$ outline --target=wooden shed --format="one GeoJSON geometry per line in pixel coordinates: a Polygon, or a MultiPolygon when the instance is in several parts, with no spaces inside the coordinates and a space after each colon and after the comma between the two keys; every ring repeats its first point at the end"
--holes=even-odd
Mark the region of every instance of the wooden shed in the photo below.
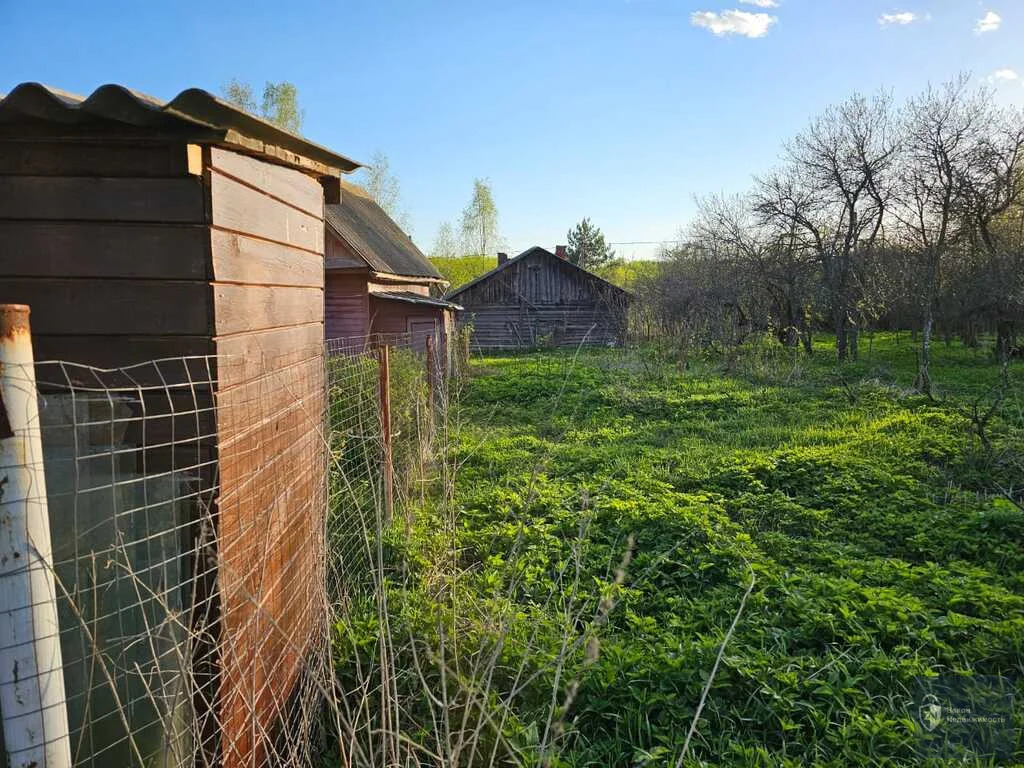
{"type": "Polygon", "coordinates": [[[449,284],[404,231],[360,187],[342,182],[341,202],[326,207],[327,238],[326,253],[326,330],[328,339],[373,337],[379,334],[389,336],[409,334],[415,347],[422,347],[427,336],[432,336],[442,346],[454,325],[454,311],[459,307],[451,302],[432,296],[432,289],[438,292],[449,284]]]}
{"type": "MultiPolygon", "coordinates": [[[[212,648],[195,643],[195,716],[209,709],[211,732],[200,734],[202,752],[226,765],[262,765],[308,648],[323,621],[315,586],[322,559],[323,461],[320,434],[323,413],[324,263],[324,204],[338,202],[340,175],[359,167],[353,161],[241,111],[199,89],[185,90],[167,104],[116,85],[102,86],[86,98],[27,82],[0,99],[0,302],[30,304],[36,360],[54,359],[107,368],[155,360],[131,405],[137,416],[126,438],[136,443],[139,472],[190,470],[212,489],[208,516],[217,534],[210,540],[197,521],[183,550],[203,551],[182,579],[193,588],[192,620],[203,624],[197,637],[216,639],[212,648]]],[[[54,537],[74,537],[69,521],[56,521],[54,537]]]]}
{"type": "Polygon", "coordinates": [[[464,307],[459,313],[459,324],[473,324],[472,345],[479,349],[517,349],[541,346],[575,346],[581,344],[611,345],[621,343],[625,338],[630,294],[596,275],[541,247],[534,247],[510,259],[499,253],[497,266],[487,273],[447,294],[446,298],[464,307]]]}

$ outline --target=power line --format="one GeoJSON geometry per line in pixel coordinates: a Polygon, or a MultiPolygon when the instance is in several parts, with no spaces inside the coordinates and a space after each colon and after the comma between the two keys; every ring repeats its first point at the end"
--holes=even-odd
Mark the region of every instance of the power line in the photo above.
{"type": "Polygon", "coordinates": [[[620,241],[608,242],[607,245],[659,245],[672,243],[677,244],[685,243],[685,240],[673,239],[668,240],[650,241],[620,241]]]}

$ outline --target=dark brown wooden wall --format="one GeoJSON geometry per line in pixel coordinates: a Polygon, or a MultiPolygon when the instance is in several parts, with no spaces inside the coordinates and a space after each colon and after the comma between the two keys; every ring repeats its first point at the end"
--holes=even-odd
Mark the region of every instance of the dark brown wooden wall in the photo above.
{"type": "Polygon", "coordinates": [[[259,765],[266,753],[265,743],[297,679],[300,662],[320,621],[317,585],[321,583],[324,486],[323,416],[324,262],[323,192],[318,182],[301,173],[214,148],[206,156],[212,220],[213,326],[220,371],[217,397],[221,491],[219,500],[220,568],[218,580],[223,617],[221,705],[225,765],[259,765]]]}
{"type": "Polygon", "coordinates": [[[326,339],[364,338],[369,331],[369,301],[366,270],[329,270],[326,275],[325,292],[325,311],[326,339]]]}
{"type": "Polygon", "coordinates": [[[422,351],[425,346],[426,336],[433,334],[438,337],[439,342],[443,343],[443,335],[447,332],[446,311],[440,308],[406,302],[370,297],[371,328],[371,334],[395,335],[412,333],[411,344],[416,349],[422,351]]]}
{"type": "Polygon", "coordinates": [[[504,269],[454,297],[455,301],[465,308],[460,314],[460,323],[473,322],[473,346],[485,349],[522,348],[544,343],[560,346],[573,346],[581,343],[606,344],[622,341],[626,330],[626,299],[623,293],[606,283],[544,253],[533,253],[511,263],[504,269]]]}
{"type": "MultiPolygon", "coordinates": [[[[160,358],[216,354],[215,387],[198,385],[176,397],[143,398],[144,432],[134,436],[143,445],[175,445],[164,458],[145,450],[146,469],[194,467],[199,460],[218,459],[219,592],[222,617],[218,714],[223,727],[219,735],[225,765],[259,765],[298,674],[300,662],[322,617],[320,597],[325,466],[321,432],[323,411],[324,267],[323,191],[318,181],[301,173],[232,152],[168,142],[104,138],[32,141],[0,139],[0,301],[30,304],[35,356],[105,367],[123,367],[160,358]]],[[[170,384],[203,379],[197,368],[183,364],[146,367],[159,385],[172,370],[170,384]]]]}
{"type": "Polygon", "coordinates": [[[0,301],[29,304],[36,359],[60,359],[102,367],[119,366],[166,357],[209,354],[212,307],[203,180],[189,164],[188,146],[180,142],[22,141],[0,140],[0,301]]]}

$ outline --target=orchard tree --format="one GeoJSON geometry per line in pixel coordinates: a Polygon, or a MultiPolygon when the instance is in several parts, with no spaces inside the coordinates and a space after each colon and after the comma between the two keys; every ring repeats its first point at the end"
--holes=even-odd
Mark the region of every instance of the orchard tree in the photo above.
{"type": "Polygon", "coordinates": [[[690,232],[690,241],[705,252],[721,254],[723,259],[733,264],[737,283],[746,286],[750,294],[763,294],[759,299],[749,296],[751,303],[766,306],[773,332],[784,346],[794,347],[802,343],[806,352],[811,353],[810,311],[813,305],[814,285],[818,275],[813,255],[800,241],[792,229],[786,231],[758,225],[745,197],[710,196],[697,199],[698,213],[690,232]]]}
{"type": "Polygon", "coordinates": [[[593,270],[606,264],[614,259],[615,253],[606,243],[604,236],[600,229],[592,224],[589,218],[585,218],[566,234],[568,241],[567,254],[568,260],[584,269],[593,270]]]}
{"type": "Polygon", "coordinates": [[[477,178],[474,182],[473,196],[463,212],[461,222],[461,232],[465,247],[465,252],[469,254],[486,255],[498,244],[498,214],[489,181],[477,178]]]}
{"type": "Polygon", "coordinates": [[[763,224],[774,227],[779,238],[793,238],[811,251],[819,265],[839,361],[857,356],[857,342],[861,318],[862,284],[859,278],[861,264],[880,242],[885,215],[891,200],[891,187],[898,146],[889,99],[881,95],[871,99],[856,94],[843,103],[829,108],[787,146],[784,169],[758,180],[753,207],[763,224]]]}
{"type": "Polygon", "coordinates": [[[225,99],[244,110],[275,124],[292,133],[299,134],[304,117],[304,112],[298,105],[298,97],[296,85],[286,81],[265,83],[261,101],[258,105],[251,84],[233,79],[222,87],[222,93],[225,99]]]}
{"type": "Polygon", "coordinates": [[[938,88],[931,87],[908,103],[903,116],[904,145],[896,216],[903,245],[908,256],[908,270],[920,314],[921,343],[915,387],[924,394],[931,394],[930,359],[937,307],[955,262],[969,252],[972,235],[978,245],[996,255],[993,223],[1020,198],[1021,155],[1024,150],[1024,135],[1012,117],[996,108],[990,91],[970,87],[970,76],[962,75],[938,88]]]}

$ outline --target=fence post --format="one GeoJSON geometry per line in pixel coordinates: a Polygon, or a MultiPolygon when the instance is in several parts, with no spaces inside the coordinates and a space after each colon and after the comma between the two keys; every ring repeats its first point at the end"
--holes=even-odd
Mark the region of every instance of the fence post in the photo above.
{"type": "Polygon", "coordinates": [[[385,521],[390,522],[393,515],[393,460],[390,407],[390,387],[389,346],[385,344],[378,347],[379,369],[379,392],[383,455],[383,470],[385,521]]]}
{"type": "Polygon", "coordinates": [[[433,440],[434,434],[435,413],[437,390],[437,374],[435,344],[434,335],[428,335],[426,339],[426,360],[427,406],[427,433],[429,438],[433,440]]]}
{"type": "Polygon", "coordinates": [[[0,640],[0,699],[5,747],[11,768],[71,768],[71,761],[48,512],[28,306],[0,304],[0,621],[5,625],[0,640]]]}

